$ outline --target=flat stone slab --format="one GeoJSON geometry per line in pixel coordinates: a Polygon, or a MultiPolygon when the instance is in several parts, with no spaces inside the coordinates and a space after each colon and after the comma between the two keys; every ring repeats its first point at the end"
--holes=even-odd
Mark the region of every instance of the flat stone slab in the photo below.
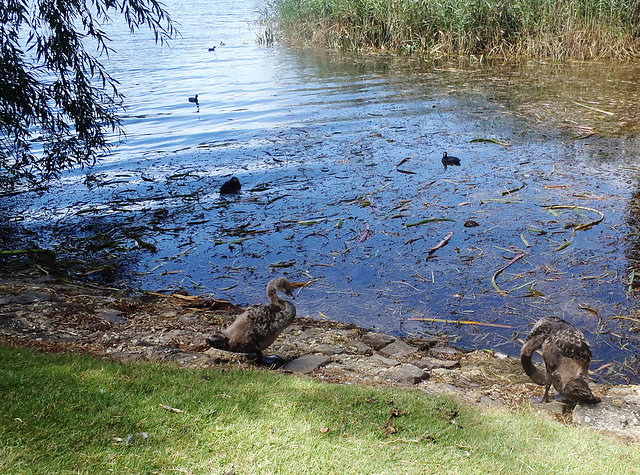
{"type": "Polygon", "coordinates": [[[373,354],[373,348],[369,345],[361,341],[357,340],[353,340],[346,344],[346,348],[351,352],[361,355],[369,355],[373,354]]]}
{"type": "Polygon", "coordinates": [[[368,332],[361,337],[361,341],[377,351],[383,348],[396,340],[397,339],[393,337],[382,333],[374,332],[368,332]]]}
{"type": "Polygon", "coordinates": [[[411,361],[411,364],[420,368],[427,369],[441,368],[446,369],[451,369],[460,367],[460,362],[456,360],[446,360],[430,357],[425,357],[418,360],[411,361]]]}
{"type": "Polygon", "coordinates": [[[400,364],[397,360],[390,358],[385,357],[379,354],[375,354],[370,357],[370,359],[379,362],[384,365],[388,367],[398,366],[400,364]]]}
{"type": "Polygon", "coordinates": [[[0,300],[0,305],[19,304],[29,304],[41,302],[50,300],[51,296],[48,292],[34,291],[27,291],[19,295],[4,295],[0,300]]]}
{"type": "Polygon", "coordinates": [[[102,319],[111,323],[119,324],[123,324],[127,322],[125,315],[124,317],[124,312],[114,309],[105,309],[95,314],[96,316],[102,319]]]}
{"type": "Polygon", "coordinates": [[[328,356],[322,355],[305,355],[303,356],[291,361],[282,368],[286,371],[307,374],[312,373],[331,360],[328,356]]]}
{"type": "Polygon", "coordinates": [[[462,351],[452,347],[434,347],[429,349],[429,353],[435,357],[446,358],[452,358],[460,356],[464,354],[462,351]]]}
{"type": "Polygon", "coordinates": [[[404,342],[400,340],[396,340],[384,347],[379,350],[380,354],[389,357],[399,359],[405,358],[412,355],[418,351],[417,348],[404,342]]]}
{"type": "Polygon", "coordinates": [[[626,394],[618,388],[612,388],[607,397],[602,398],[601,403],[594,404],[577,405],[573,411],[573,424],[606,433],[636,440],[640,439],[640,399],[637,386],[626,394]]]}
{"type": "Polygon", "coordinates": [[[346,351],[345,347],[340,347],[333,345],[325,344],[321,344],[314,348],[314,352],[321,353],[324,355],[333,355],[345,353],[346,351]]]}
{"type": "Polygon", "coordinates": [[[561,402],[557,401],[551,401],[547,402],[535,401],[531,400],[531,405],[534,409],[547,411],[554,414],[562,415],[567,413],[571,411],[571,408],[567,405],[561,402]]]}
{"type": "Polygon", "coordinates": [[[384,377],[400,382],[414,385],[420,383],[420,382],[429,378],[429,372],[419,368],[410,364],[404,364],[390,368],[384,372],[384,377]]]}

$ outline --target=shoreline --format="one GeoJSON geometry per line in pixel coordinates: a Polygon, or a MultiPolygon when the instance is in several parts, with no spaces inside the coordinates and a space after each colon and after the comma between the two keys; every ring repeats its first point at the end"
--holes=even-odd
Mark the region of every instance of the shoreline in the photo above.
{"type": "MultiPolygon", "coordinates": [[[[103,289],[65,281],[31,270],[26,273],[0,276],[0,343],[41,348],[48,351],[80,352],[122,361],[156,361],[190,367],[229,366],[247,368],[258,368],[247,356],[210,348],[204,340],[212,331],[230,324],[243,309],[226,300],[191,295],[147,293],[134,296],[126,290],[103,289]]],[[[299,372],[333,383],[417,387],[428,391],[455,394],[470,402],[519,410],[531,397],[543,395],[543,388],[530,381],[522,369],[518,359],[492,350],[467,350],[456,348],[436,338],[400,338],[367,330],[352,324],[298,317],[269,348],[267,352],[279,355],[287,363],[278,371],[299,372]]],[[[609,386],[593,384],[600,396],[609,386]]]]}
{"type": "MultiPolygon", "coordinates": [[[[132,296],[128,291],[97,288],[65,281],[32,270],[0,277],[0,345],[30,347],[50,352],[81,353],[122,362],[148,361],[190,368],[269,369],[255,364],[247,356],[210,348],[203,339],[215,330],[229,324],[242,309],[225,300],[177,294],[169,296],[153,293],[132,296]]],[[[576,423],[576,413],[557,401],[541,405],[531,401],[542,396],[544,388],[533,383],[522,370],[519,359],[491,350],[464,351],[432,338],[399,338],[371,331],[349,324],[298,317],[269,348],[269,353],[277,354],[287,362],[279,371],[302,374],[329,383],[412,388],[436,395],[450,395],[481,410],[499,409],[516,413],[531,408],[542,416],[564,423],[576,423]]],[[[610,386],[591,383],[593,393],[611,402],[594,406],[604,409],[607,405],[620,406],[619,398],[635,396],[624,404],[640,404],[640,393],[637,386],[610,386]]],[[[603,430],[636,443],[640,438],[640,427],[627,427],[621,432],[603,430]]]]}

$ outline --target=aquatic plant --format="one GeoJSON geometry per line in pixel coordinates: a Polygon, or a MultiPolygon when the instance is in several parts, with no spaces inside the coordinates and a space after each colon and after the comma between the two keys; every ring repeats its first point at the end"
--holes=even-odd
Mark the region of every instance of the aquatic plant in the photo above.
{"type": "Polygon", "coordinates": [[[582,0],[571,2],[561,2],[553,0],[443,0],[438,2],[430,0],[275,0],[265,10],[265,17],[278,25],[280,39],[293,43],[314,44],[345,50],[377,49],[409,54],[417,53],[433,59],[448,56],[517,56],[587,59],[609,57],[634,57],[638,55],[640,38],[640,4],[630,0],[582,0]]]}

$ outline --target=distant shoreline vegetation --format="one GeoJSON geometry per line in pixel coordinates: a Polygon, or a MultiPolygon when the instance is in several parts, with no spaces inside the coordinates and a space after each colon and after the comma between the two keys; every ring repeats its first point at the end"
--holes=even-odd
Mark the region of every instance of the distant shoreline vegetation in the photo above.
{"type": "Polygon", "coordinates": [[[317,45],[345,51],[369,49],[403,54],[418,54],[430,59],[465,56],[486,57],[520,57],[585,60],[611,58],[627,59],[640,57],[640,2],[636,0],[272,0],[266,17],[277,25],[279,39],[296,45],[317,45]]]}

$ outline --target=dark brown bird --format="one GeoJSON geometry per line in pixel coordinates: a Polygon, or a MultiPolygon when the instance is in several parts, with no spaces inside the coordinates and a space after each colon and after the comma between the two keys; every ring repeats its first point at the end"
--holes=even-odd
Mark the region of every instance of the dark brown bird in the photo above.
{"type": "Polygon", "coordinates": [[[198,95],[196,93],[195,97],[190,97],[188,98],[188,102],[192,103],[196,103],[194,104],[199,105],[198,95]]]}
{"type": "Polygon", "coordinates": [[[239,192],[241,188],[241,184],[237,177],[233,177],[224,183],[223,184],[220,189],[220,194],[228,194],[235,193],[239,192]]]}
{"type": "Polygon", "coordinates": [[[448,156],[446,150],[443,154],[442,161],[443,164],[446,168],[448,165],[459,166],[460,166],[460,159],[457,157],[452,156],[448,156]]]}
{"type": "Polygon", "coordinates": [[[266,287],[269,303],[252,306],[236,318],[234,322],[224,330],[215,332],[206,342],[211,346],[215,348],[232,352],[257,354],[259,359],[262,359],[262,351],[272,344],[276,339],[294,320],[296,313],[296,308],[292,303],[277,296],[278,290],[293,298],[293,289],[289,281],[283,277],[271,280],[266,287]]]}
{"type": "Polygon", "coordinates": [[[573,403],[579,402],[596,403],[601,400],[591,392],[588,382],[588,370],[592,354],[589,343],[583,333],[568,322],[559,318],[551,316],[542,318],[535,324],[527,338],[521,352],[521,363],[527,375],[537,384],[546,386],[543,402],[548,402],[551,384],[561,396],[573,403]],[[532,358],[533,352],[540,349],[546,366],[546,372],[533,365],[532,358]]]}

